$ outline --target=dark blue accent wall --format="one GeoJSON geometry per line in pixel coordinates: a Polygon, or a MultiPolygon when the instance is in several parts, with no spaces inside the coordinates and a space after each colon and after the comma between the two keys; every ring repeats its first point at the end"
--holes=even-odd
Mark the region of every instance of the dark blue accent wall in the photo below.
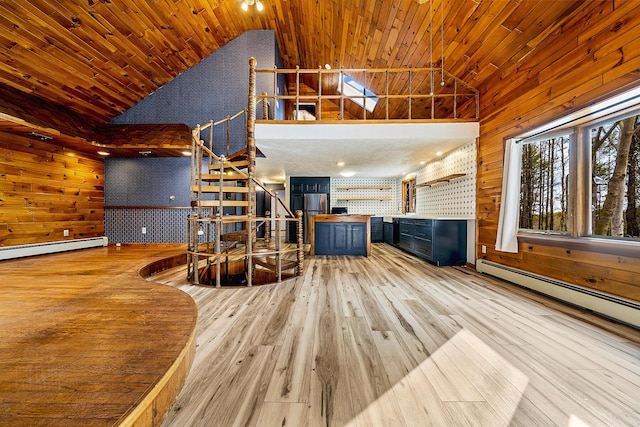
{"type": "MultiPolygon", "coordinates": [[[[257,68],[283,67],[274,32],[269,30],[246,32],[174,79],[113,120],[111,124],[184,123],[191,127],[231,116],[247,107],[249,87],[249,57],[257,58],[257,68]]],[[[173,243],[186,241],[186,219],[190,212],[190,158],[110,158],[105,160],[105,233],[111,242],[173,243]],[[147,234],[141,234],[141,227],[146,227],[147,234]]],[[[245,147],[246,120],[242,117],[232,122],[231,132],[230,154],[245,147]]],[[[219,154],[226,154],[226,127],[222,125],[215,128],[213,149],[219,154]]],[[[273,92],[272,75],[258,74],[256,93],[273,92]]],[[[281,102],[276,118],[283,118],[284,109],[281,102]]],[[[278,84],[282,95],[285,82],[282,77],[278,84]]],[[[262,116],[259,107],[258,117],[262,116]]]]}
{"type": "Polygon", "coordinates": [[[179,206],[188,207],[190,203],[189,185],[190,179],[190,158],[110,158],[105,160],[105,206],[179,206]],[[176,198],[171,201],[172,194],[176,198]]]}
{"type": "MultiPolygon", "coordinates": [[[[131,108],[112,120],[111,124],[176,123],[183,123],[193,128],[198,124],[204,124],[212,120],[216,121],[235,114],[247,107],[249,88],[249,57],[256,57],[258,68],[265,69],[282,66],[274,32],[270,30],[247,31],[218,50],[153,93],[131,108]]],[[[230,154],[245,147],[245,121],[242,117],[232,122],[230,148],[230,154]]],[[[214,149],[217,153],[226,154],[226,130],[224,126],[219,126],[215,129],[214,140],[214,149]]],[[[273,80],[269,74],[258,74],[256,82],[256,93],[260,94],[264,91],[273,93],[273,80]]],[[[282,118],[284,108],[278,115],[282,118]]]]}

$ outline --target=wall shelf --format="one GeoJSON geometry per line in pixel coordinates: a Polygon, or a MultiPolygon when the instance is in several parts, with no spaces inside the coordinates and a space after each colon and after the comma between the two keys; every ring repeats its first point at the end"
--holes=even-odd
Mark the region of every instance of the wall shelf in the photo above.
{"type": "Polygon", "coordinates": [[[453,174],[449,175],[433,180],[422,183],[415,185],[418,187],[425,187],[452,181],[452,180],[460,178],[466,176],[466,174],[464,173],[461,173],[457,174],[453,174]]]}
{"type": "Polygon", "coordinates": [[[393,188],[390,186],[355,186],[353,187],[337,187],[336,190],[386,190],[390,190],[393,188]]]}
{"type": "Polygon", "coordinates": [[[350,197],[348,198],[337,198],[337,201],[389,201],[393,199],[386,197],[350,197]]]}

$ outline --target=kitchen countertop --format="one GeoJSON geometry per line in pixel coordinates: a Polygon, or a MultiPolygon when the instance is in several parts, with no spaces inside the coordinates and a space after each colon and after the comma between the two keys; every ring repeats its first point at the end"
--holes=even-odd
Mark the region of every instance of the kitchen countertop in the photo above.
{"type": "Polygon", "coordinates": [[[409,215],[405,214],[399,214],[395,215],[391,215],[383,216],[383,222],[387,222],[389,223],[394,221],[392,220],[396,218],[399,219],[421,219],[444,220],[475,220],[475,218],[455,217],[439,217],[430,215],[410,214],[409,215]]]}

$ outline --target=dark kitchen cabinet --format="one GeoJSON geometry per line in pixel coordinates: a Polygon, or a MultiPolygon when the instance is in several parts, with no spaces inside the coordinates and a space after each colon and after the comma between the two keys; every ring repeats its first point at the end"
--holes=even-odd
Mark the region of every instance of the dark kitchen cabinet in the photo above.
{"type": "Polygon", "coordinates": [[[366,256],[367,252],[367,228],[366,223],[326,222],[316,222],[315,226],[314,245],[315,255],[359,255],[366,256]]]}
{"type": "MultiPolygon", "coordinates": [[[[290,177],[290,208],[294,214],[298,210],[304,211],[304,195],[307,194],[323,193],[327,194],[327,200],[330,200],[330,177],[290,177]]],[[[288,222],[287,229],[288,242],[296,242],[297,237],[296,224],[295,222],[288,222]]]]}
{"type": "Polygon", "coordinates": [[[383,233],[384,241],[389,244],[394,245],[398,245],[398,220],[393,220],[393,222],[383,222],[383,233]]]}
{"type": "Polygon", "coordinates": [[[397,220],[399,235],[397,246],[404,250],[439,266],[452,265],[466,265],[467,220],[414,219],[402,218],[397,220]]]}
{"type": "Polygon", "coordinates": [[[383,242],[383,222],[382,217],[370,217],[371,237],[371,242],[383,242]]]}

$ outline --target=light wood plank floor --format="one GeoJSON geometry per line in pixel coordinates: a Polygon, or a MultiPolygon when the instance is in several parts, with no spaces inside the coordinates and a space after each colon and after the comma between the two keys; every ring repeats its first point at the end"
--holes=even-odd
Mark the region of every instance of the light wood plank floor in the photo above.
{"type": "Polygon", "coordinates": [[[184,284],[184,271],[170,270],[152,278],[175,286],[190,294],[197,303],[199,314],[196,357],[186,384],[164,425],[169,426],[618,426],[640,426],[640,332],[580,311],[465,268],[438,268],[418,260],[386,244],[374,244],[371,257],[313,257],[306,260],[306,275],[280,284],[250,288],[217,289],[184,284]]]}

